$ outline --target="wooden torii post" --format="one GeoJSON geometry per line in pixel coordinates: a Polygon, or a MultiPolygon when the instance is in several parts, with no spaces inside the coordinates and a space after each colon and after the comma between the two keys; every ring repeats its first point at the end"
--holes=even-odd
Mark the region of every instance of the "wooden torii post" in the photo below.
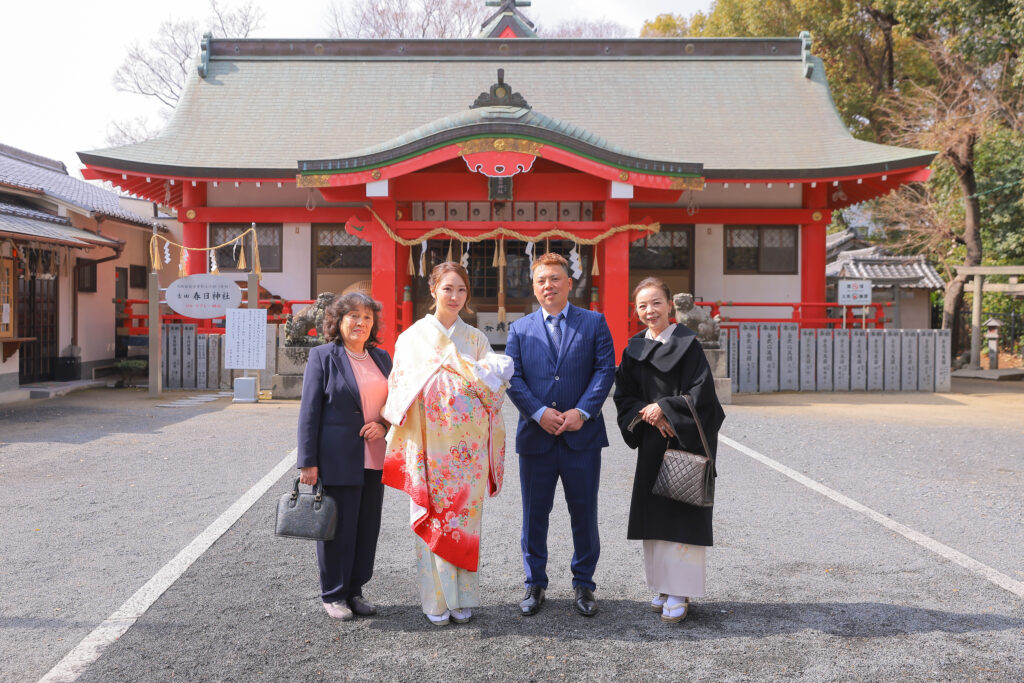
{"type": "Polygon", "coordinates": [[[956,268],[958,274],[965,275],[974,279],[971,288],[973,293],[972,312],[972,330],[969,369],[981,369],[980,359],[982,340],[982,292],[994,292],[1024,295],[1024,283],[1019,283],[1019,277],[1024,275],[1024,266],[961,266],[956,268]],[[989,275],[1004,275],[1009,276],[1009,283],[986,283],[985,278],[989,275]]]}

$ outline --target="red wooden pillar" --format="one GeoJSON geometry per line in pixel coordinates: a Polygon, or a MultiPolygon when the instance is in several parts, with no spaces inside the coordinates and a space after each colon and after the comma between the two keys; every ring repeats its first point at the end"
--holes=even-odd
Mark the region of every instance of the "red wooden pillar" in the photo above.
{"type": "MultiPolygon", "coordinates": [[[[366,235],[360,236],[371,242],[372,266],[372,297],[382,304],[382,324],[380,332],[381,346],[390,353],[393,353],[398,331],[398,312],[401,305],[401,299],[398,287],[399,273],[406,268],[406,264],[398,262],[398,245],[382,229],[376,219],[367,222],[366,235]]],[[[391,199],[373,199],[373,210],[389,225],[394,225],[396,218],[396,203],[391,199]]]]}
{"type": "MultiPolygon", "coordinates": [[[[183,243],[186,247],[195,248],[207,248],[207,223],[193,221],[196,214],[195,209],[205,207],[207,202],[207,186],[206,182],[185,180],[182,189],[182,204],[177,215],[183,227],[183,243]]],[[[203,251],[188,251],[186,270],[187,275],[207,272],[209,255],[203,251]]]]}
{"type": "Polygon", "coordinates": [[[396,328],[397,333],[405,330],[412,324],[412,301],[408,307],[404,306],[405,287],[412,285],[412,276],[409,272],[410,247],[402,245],[396,243],[396,282],[395,293],[398,309],[402,311],[401,329],[396,328]]]}
{"type": "MultiPolygon", "coordinates": [[[[600,244],[601,257],[600,262],[602,288],[600,292],[602,309],[612,334],[615,346],[615,358],[618,363],[629,337],[628,319],[629,311],[629,232],[620,232],[609,237],[600,244]]],[[[624,199],[607,199],[605,206],[605,220],[613,227],[629,224],[629,201],[624,199]]]]}
{"type": "MultiPolygon", "coordinates": [[[[816,187],[812,187],[808,184],[803,185],[803,208],[813,210],[813,222],[802,225],[800,232],[800,254],[801,302],[824,302],[826,298],[826,230],[831,218],[831,211],[827,208],[828,186],[824,183],[818,183],[816,187]]],[[[801,307],[801,318],[824,318],[826,311],[823,307],[801,307]]],[[[822,323],[813,323],[806,326],[822,327],[822,323]]]]}

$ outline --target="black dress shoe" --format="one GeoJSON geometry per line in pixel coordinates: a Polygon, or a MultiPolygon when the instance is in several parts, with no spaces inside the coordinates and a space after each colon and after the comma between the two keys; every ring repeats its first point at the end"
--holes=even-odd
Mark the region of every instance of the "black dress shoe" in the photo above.
{"type": "Polygon", "coordinates": [[[538,586],[532,585],[527,587],[525,596],[520,605],[521,612],[523,616],[531,616],[537,613],[540,609],[545,599],[545,588],[538,586]]]}
{"type": "Polygon", "coordinates": [[[354,596],[349,599],[349,604],[355,614],[362,616],[370,616],[376,614],[377,610],[376,606],[371,602],[365,599],[362,595],[354,596]]]}
{"type": "Polygon", "coordinates": [[[584,586],[577,586],[575,589],[575,598],[574,605],[577,611],[582,615],[588,617],[594,616],[598,611],[597,601],[592,591],[588,588],[584,586]]]}

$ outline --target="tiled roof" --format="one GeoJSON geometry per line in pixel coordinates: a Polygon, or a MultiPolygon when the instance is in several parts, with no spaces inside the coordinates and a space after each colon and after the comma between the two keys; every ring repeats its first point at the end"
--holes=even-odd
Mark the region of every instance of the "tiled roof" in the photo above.
{"type": "Polygon", "coordinates": [[[91,232],[73,227],[67,219],[55,216],[36,210],[0,201],[0,235],[13,236],[25,239],[36,239],[79,247],[90,247],[94,245],[113,246],[120,244],[118,240],[111,239],[91,232]]]}
{"type": "Polygon", "coordinates": [[[946,285],[933,266],[927,262],[923,256],[895,256],[885,255],[885,250],[880,247],[870,247],[865,249],[848,251],[840,253],[838,259],[826,266],[826,278],[870,279],[875,287],[883,287],[895,284],[910,288],[941,289],[946,285]]]}
{"type": "Polygon", "coordinates": [[[634,151],[625,150],[598,136],[570,123],[553,119],[533,109],[510,106],[485,106],[458,112],[421,126],[398,137],[355,152],[343,159],[319,162],[300,160],[299,171],[355,168],[403,156],[409,151],[440,144],[469,135],[483,128],[496,131],[503,135],[516,135],[564,145],[571,145],[590,156],[649,172],[658,170],[679,173],[700,174],[700,164],[674,162],[658,158],[646,159],[634,151]]]}
{"type": "Polygon", "coordinates": [[[846,230],[841,232],[830,234],[826,236],[826,259],[835,259],[842,251],[849,251],[857,245],[867,244],[852,227],[846,230]]]}
{"type": "Polygon", "coordinates": [[[821,60],[809,56],[810,78],[806,78],[800,39],[619,39],[613,40],[479,39],[458,41],[376,41],[212,40],[203,79],[193,69],[171,121],[159,137],[137,144],[80,153],[83,162],[126,170],[213,177],[286,177],[295,173],[297,160],[347,157],[465,109],[495,81],[496,70],[503,67],[508,84],[536,110],[645,158],[702,164],[707,178],[818,178],[872,172],[883,173],[929,165],[934,153],[854,140],[834,109],[821,60]]]}
{"type": "Polygon", "coordinates": [[[116,194],[85,181],[69,176],[63,163],[49,159],[0,143],[0,184],[42,193],[88,211],[131,224],[152,228],[153,222],[121,207],[116,194]]]}

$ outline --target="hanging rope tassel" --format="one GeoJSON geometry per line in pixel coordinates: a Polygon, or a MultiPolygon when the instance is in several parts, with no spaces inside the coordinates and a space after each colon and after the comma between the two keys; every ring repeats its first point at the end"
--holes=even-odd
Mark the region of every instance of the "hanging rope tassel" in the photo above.
{"type": "Polygon", "coordinates": [[[594,276],[600,275],[600,271],[598,265],[597,248],[595,247],[592,251],[591,256],[593,259],[593,264],[592,268],[591,275],[594,276]]]}
{"type": "Polygon", "coordinates": [[[415,268],[412,253],[413,250],[410,246],[409,251],[409,255],[407,269],[407,274],[411,276],[415,276],[415,268]]]}
{"type": "Polygon", "coordinates": [[[158,237],[155,233],[150,239],[149,254],[151,265],[151,271],[158,272],[161,267],[161,261],[158,241],[158,237]]]}
{"type": "Polygon", "coordinates": [[[186,276],[187,269],[187,265],[188,251],[186,247],[182,247],[180,251],[179,263],[178,268],[178,277],[182,278],[186,276]]]}
{"type": "Polygon", "coordinates": [[[449,247],[448,249],[446,261],[448,262],[452,262],[453,261],[452,240],[450,240],[449,243],[449,247]]]}
{"type": "Polygon", "coordinates": [[[506,249],[505,244],[505,240],[501,239],[499,244],[500,250],[500,255],[498,265],[503,267],[508,265],[507,264],[506,249]]]}
{"type": "Polygon", "coordinates": [[[212,247],[209,251],[210,259],[210,273],[216,275],[220,274],[216,256],[216,249],[212,247]]]}
{"type": "Polygon", "coordinates": [[[247,267],[245,256],[244,233],[238,239],[238,243],[240,246],[239,253],[239,257],[237,263],[237,270],[245,270],[247,267]]]}
{"type": "Polygon", "coordinates": [[[251,226],[253,255],[253,264],[252,273],[256,275],[258,280],[262,273],[259,252],[259,248],[255,222],[253,222],[251,226]]]}

